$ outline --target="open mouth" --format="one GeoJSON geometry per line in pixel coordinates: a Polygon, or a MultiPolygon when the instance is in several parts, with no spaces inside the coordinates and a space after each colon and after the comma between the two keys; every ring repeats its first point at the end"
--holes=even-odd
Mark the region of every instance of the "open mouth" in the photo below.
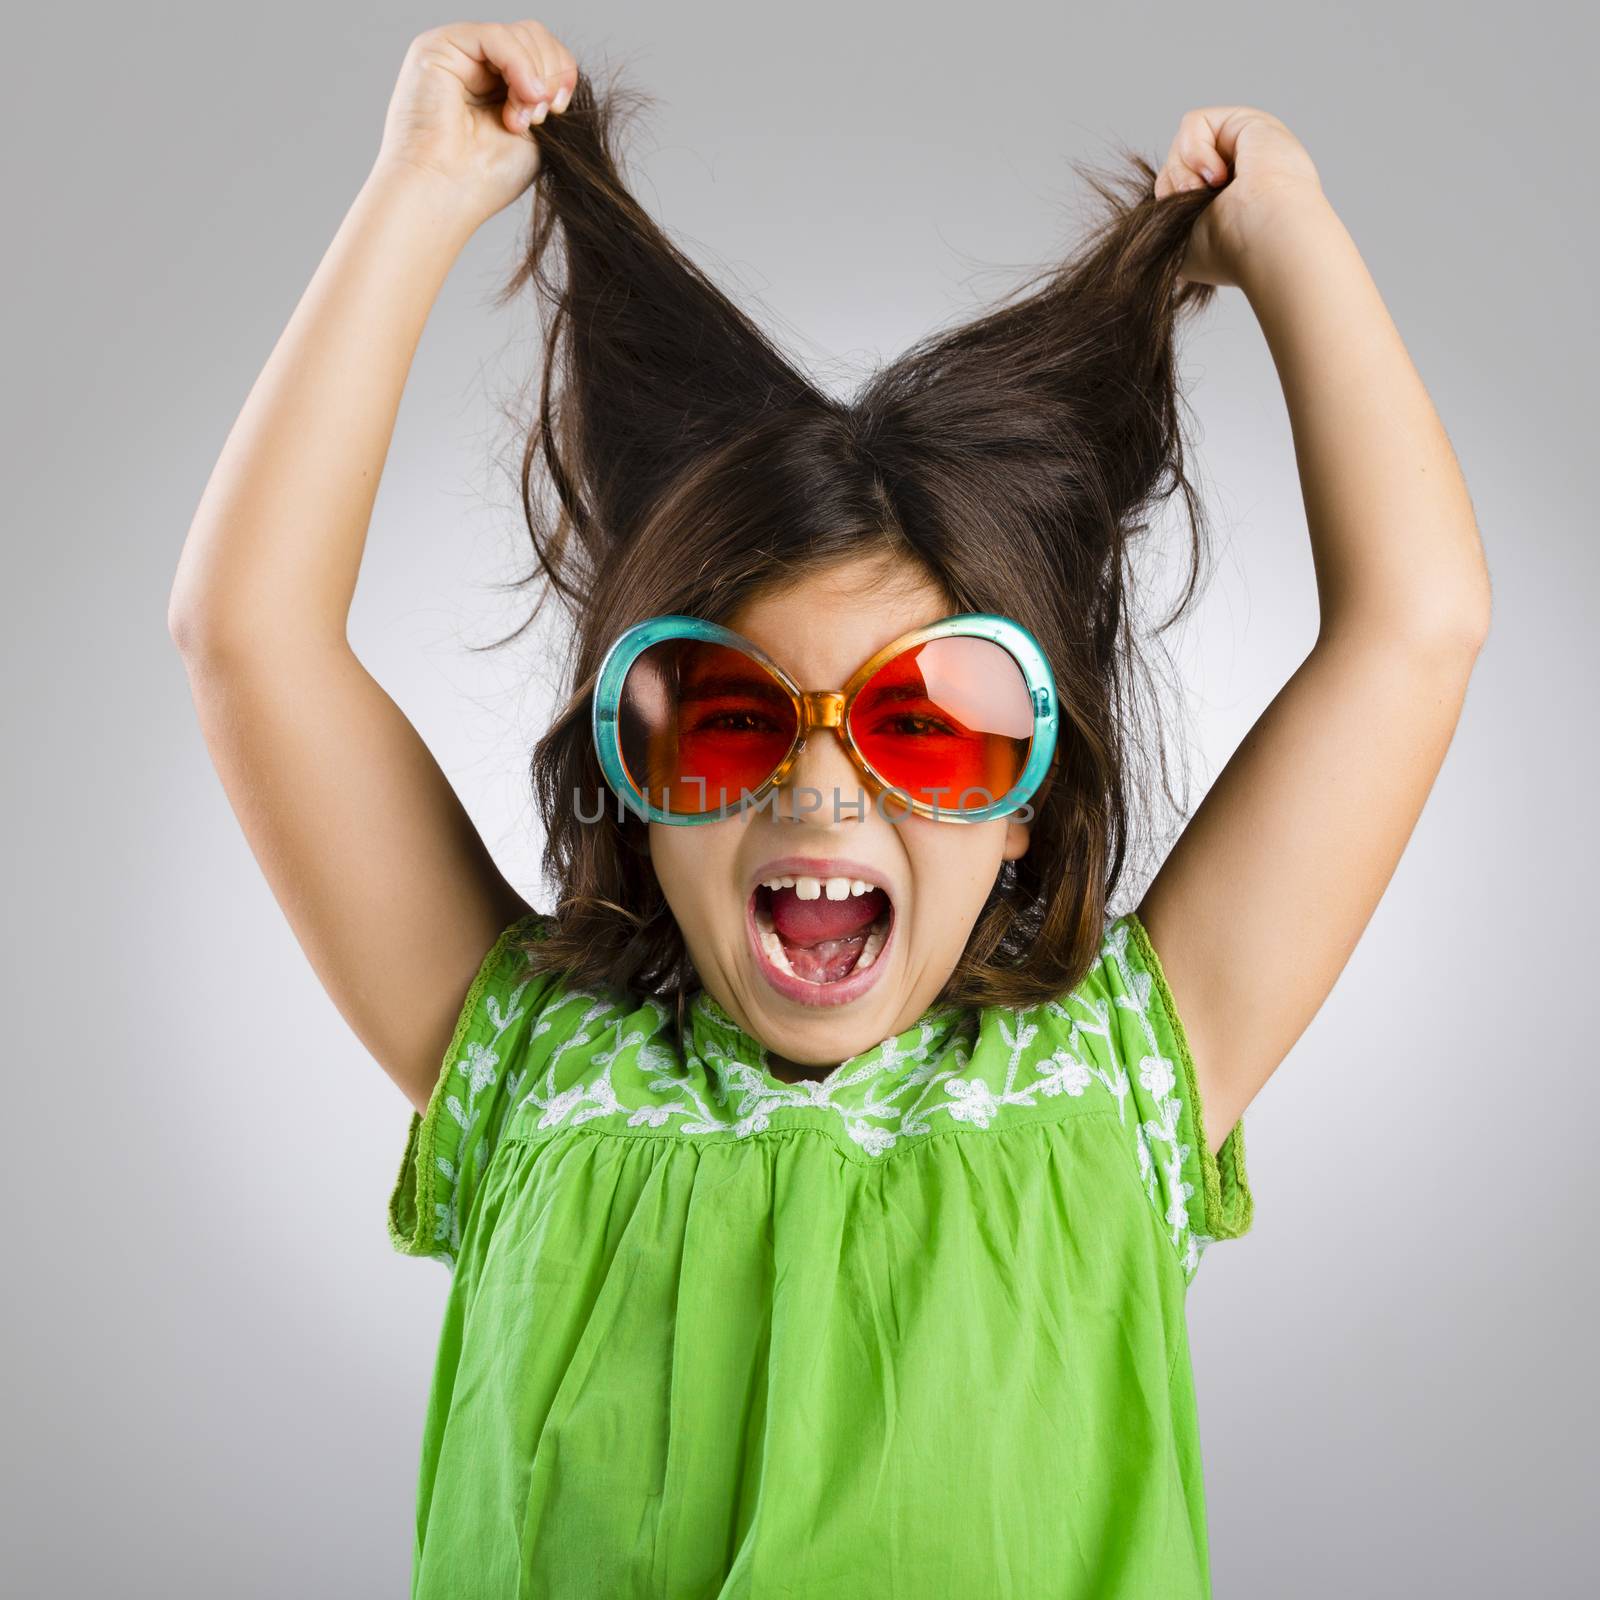
{"type": "Polygon", "coordinates": [[[884,889],[860,879],[778,875],[757,885],[751,897],[750,916],[759,950],[779,978],[825,991],[848,983],[852,990],[864,984],[887,944],[893,921],[893,903],[884,889]]]}

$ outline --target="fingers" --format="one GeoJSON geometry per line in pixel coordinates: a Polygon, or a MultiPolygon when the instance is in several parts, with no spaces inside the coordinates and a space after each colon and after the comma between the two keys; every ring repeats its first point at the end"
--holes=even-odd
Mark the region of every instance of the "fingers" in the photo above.
{"type": "Polygon", "coordinates": [[[575,89],[578,70],[575,58],[565,46],[537,22],[512,24],[514,30],[523,35],[536,59],[541,79],[550,93],[549,110],[558,114],[565,110],[575,89]]]}
{"type": "Polygon", "coordinates": [[[1181,191],[1218,186],[1229,177],[1231,150],[1225,153],[1224,146],[1232,143],[1226,136],[1230,112],[1237,108],[1212,107],[1189,111],[1182,118],[1155,186],[1157,199],[1181,191]]]}
{"type": "Polygon", "coordinates": [[[491,62],[504,78],[506,95],[501,111],[502,120],[510,132],[523,133],[531,124],[542,122],[547,114],[553,93],[544,75],[543,28],[533,21],[509,24],[490,24],[484,28],[484,40],[491,62]]]}
{"type": "Polygon", "coordinates": [[[482,101],[505,95],[499,113],[506,130],[519,134],[545,119],[549,112],[565,110],[576,84],[577,68],[575,58],[542,24],[532,19],[509,24],[464,22],[436,28],[416,43],[440,49],[450,56],[447,64],[470,94],[482,101]]]}
{"type": "Polygon", "coordinates": [[[521,133],[534,123],[542,122],[552,112],[564,112],[578,80],[578,65],[571,52],[542,22],[526,21],[504,23],[504,33],[517,54],[518,75],[507,74],[506,108],[501,114],[512,133],[521,133]]]}

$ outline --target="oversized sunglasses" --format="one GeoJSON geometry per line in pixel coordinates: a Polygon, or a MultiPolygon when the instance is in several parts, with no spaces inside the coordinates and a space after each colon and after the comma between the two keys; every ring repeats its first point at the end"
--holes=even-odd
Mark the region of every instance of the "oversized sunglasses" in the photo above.
{"type": "Polygon", "coordinates": [[[1058,695],[1047,659],[1031,633],[1007,617],[973,613],[948,618],[900,636],[862,664],[842,690],[804,691],[759,646],[720,624],[687,615],[660,616],[631,627],[612,644],[600,667],[592,704],[593,735],[603,776],[625,806],[648,821],[679,825],[721,820],[763,800],[788,776],[814,729],[832,729],[867,780],[920,815],[953,822],[979,822],[1011,814],[1036,792],[1048,771],[1058,735],[1058,695]]]}

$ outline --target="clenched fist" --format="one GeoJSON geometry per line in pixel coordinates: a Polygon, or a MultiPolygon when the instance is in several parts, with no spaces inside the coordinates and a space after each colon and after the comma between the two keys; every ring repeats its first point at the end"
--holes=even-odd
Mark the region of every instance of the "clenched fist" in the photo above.
{"type": "Polygon", "coordinates": [[[475,228],[526,191],[539,170],[540,155],[534,128],[549,115],[564,112],[576,85],[578,70],[572,53],[539,22],[529,20],[510,23],[455,23],[432,29],[416,37],[409,47],[388,108],[377,170],[402,169],[424,173],[447,187],[450,201],[475,228]]]}

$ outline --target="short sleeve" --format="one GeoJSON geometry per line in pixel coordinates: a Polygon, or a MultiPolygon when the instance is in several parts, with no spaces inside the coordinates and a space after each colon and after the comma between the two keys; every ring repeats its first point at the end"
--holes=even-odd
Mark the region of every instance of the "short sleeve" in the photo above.
{"type": "Polygon", "coordinates": [[[433,1258],[453,1269],[474,1197],[509,1114],[516,1104],[526,1046],[537,1024],[538,1011],[555,986],[555,975],[530,971],[526,946],[548,934],[554,919],[545,913],[529,912],[504,929],[484,958],[468,990],[425,1115],[413,1111],[401,1167],[388,1202],[388,1231],[393,1248],[403,1254],[433,1258]]]}
{"type": "Polygon", "coordinates": [[[1246,1171],[1243,1120],[1236,1123],[1215,1155],[1209,1152],[1202,1106],[1186,1034],[1157,955],[1138,916],[1130,912],[1110,924],[1103,944],[1098,981],[1110,1003],[1107,1020],[1115,1060],[1126,1079],[1136,1157],[1141,1181],[1167,1229],[1187,1281],[1193,1280],[1202,1251],[1214,1241],[1241,1237],[1253,1222],[1253,1200],[1246,1171]]]}

